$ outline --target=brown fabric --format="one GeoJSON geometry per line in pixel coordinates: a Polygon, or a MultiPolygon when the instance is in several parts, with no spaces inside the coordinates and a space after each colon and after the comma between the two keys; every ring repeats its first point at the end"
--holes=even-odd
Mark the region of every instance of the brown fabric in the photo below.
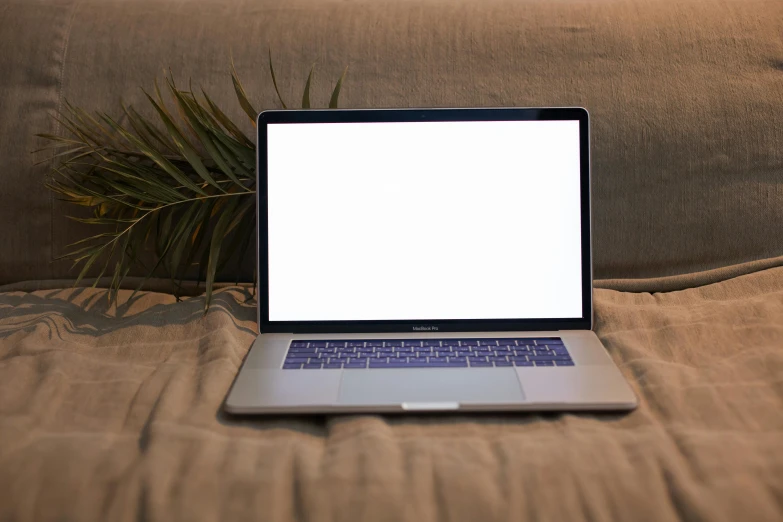
{"type": "MultiPolygon", "coordinates": [[[[94,278],[84,278],[77,283],[75,279],[35,280],[21,281],[0,286],[0,292],[11,292],[15,291],[28,292],[75,287],[87,287],[108,288],[112,283],[112,277],[103,277],[98,279],[94,278]]],[[[128,290],[140,291],[141,290],[162,293],[173,294],[177,286],[169,279],[137,277],[127,277],[122,281],[121,288],[128,290]]],[[[185,281],[179,289],[179,296],[197,296],[203,294],[205,285],[203,281],[199,283],[185,281]]],[[[252,284],[244,283],[239,284],[233,283],[222,283],[218,282],[213,285],[213,289],[233,287],[240,287],[252,292],[252,284]]]]}
{"type": "Polygon", "coordinates": [[[63,218],[70,209],[50,197],[41,184],[43,168],[32,168],[33,132],[62,131],[45,118],[65,100],[118,115],[121,100],[150,114],[139,87],[147,87],[170,66],[181,83],[193,77],[195,87],[203,86],[248,132],[251,128],[236,103],[227,70],[230,51],[250,95],[259,108],[278,107],[268,73],[267,48],[272,47],[283,97],[295,106],[311,63],[318,59],[313,103],[323,106],[344,65],[351,65],[340,102],[349,107],[583,105],[592,114],[595,274],[597,278],[648,278],[678,274],[783,255],[783,182],[783,3],[779,0],[411,0],[188,0],[0,0],[0,158],[0,199],[0,284],[24,280],[74,277],[67,262],[49,262],[64,251],[67,243],[84,237],[86,228],[63,218]]]}
{"type": "MultiPolygon", "coordinates": [[[[740,264],[727,266],[705,271],[665,277],[638,279],[608,279],[594,280],[594,288],[617,290],[627,292],[669,292],[711,284],[769,268],[783,266],[783,256],[774,258],[763,259],[740,264]]],[[[4,287],[0,287],[1,292],[4,287]]]]}
{"type": "Polygon", "coordinates": [[[52,272],[52,211],[50,197],[42,184],[49,165],[34,165],[35,159],[29,152],[46,145],[34,137],[34,133],[57,133],[58,129],[49,116],[58,110],[60,102],[59,96],[64,72],[63,58],[67,45],[72,8],[62,2],[49,4],[45,7],[31,3],[17,3],[1,2],[0,8],[0,109],[0,283],[45,277],[52,272]]]}
{"type": "Polygon", "coordinates": [[[139,520],[476,521],[516,520],[769,521],[783,517],[783,268],[773,268],[700,288],[651,295],[596,290],[597,332],[641,399],[639,408],[630,414],[486,415],[231,419],[218,412],[223,399],[254,336],[254,310],[242,288],[220,290],[210,313],[203,317],[201,297],[177,303],[169,295],[146,293],[117,308],[108,308],[100,290],[76,289],[0,293],[0,520],[139,520]]]}
{"type": "MultiPolygon", "coordinates": [[[[665,277],[641,279],[600,279],[594,281],[594,288],[616,290],[627,292],[669,292],[711,284],[769,268],[783,266],[783,256],[774,258],[753,261],[706,271],[665,277]]],[[[94,286],[107,288],[111,283],[112,277],[103,277],[97,280],[93,278],[83,278],[76,286],[74,279],[39,280],[21,281],[0,286],[0,292],[10,292],[14,291],[31,292],[39,290],[61,289],[73,286],[84,287],[94,286]]],[[[133,290],[141,289],[154,292],[173,293],[174,287],[170,279],[131,277],[123,279],[122,288],[133,290]]],[[[180,296],[196,296],[202,294],[204,287],[203,283],[185,282],[180,289],[180,296]]],[[[237,286],[231,283],[214,283],[214,289],[237,286]]],[[[239,286],[251,293],[252,285],[244,283],[239,286]]]]}

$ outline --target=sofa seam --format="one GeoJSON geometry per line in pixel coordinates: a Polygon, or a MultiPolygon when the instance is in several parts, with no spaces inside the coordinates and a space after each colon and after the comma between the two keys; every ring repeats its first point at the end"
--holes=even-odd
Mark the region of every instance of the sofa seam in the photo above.
{"type": "MultiPolygon", "coordinates": [[[[63,43],[60,52],[61,59],[60,72],[58,82],[57,104],[55,114],[56,117],[53,135],[58,136],[61,130],[61,124],[59,120],[59,116],[61,112],[63,100],[64,80],[68,49],[73,26],[75,18],[81,3],[77,1],[73,7],[66,30],[63,43]]],[[[51,190],[49,192],[50,222],[50,257],[49,268],[51,274],[52,268],[52,263],[55,261],[54,256],[54,215],[54,196],[51,190]]],[[[54,168],[55,164],[56,151],[54,151],[51,160],[50,168],[54,168]]]]}

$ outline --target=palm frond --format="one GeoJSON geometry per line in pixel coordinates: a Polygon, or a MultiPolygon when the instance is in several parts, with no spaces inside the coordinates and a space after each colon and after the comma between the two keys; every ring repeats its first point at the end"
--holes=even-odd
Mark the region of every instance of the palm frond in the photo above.
{"type": "Polygon", "coordinates": [[[313,64],[308,75],[306,82],[302,100],[302,109],[310,109],[310,91],[313,75],[315,68],[315,64],[313,64]]]}
{"type": "Polygon", "coordinates": [[[283,100],[278,87],[274,70],[272,59],[271,49],[269,49],[269,63],[270,73],[275,91],[280,102],[284,110],[288,108],[283,100]]]}
{"type": "Polygon", "coordinates": [[[232,58],[231,65],[231,76],[237,98],[242,109],[248,116],[255,128],[256,125],[256,120],[258,113],[253,107],[249,101],[242,85],[239,79],[232,58]]]}
{"type": "MultiPolygon", "coordinates": [[[[144,91],[145,98],[158,120],[152,121],[131,106],[120,106],[126,125],[106,113],[90,113],[66,100],[63,110],[54,117],[67,135],[36,134],[49,144],[33,152],[50,154],[43,160],[53,163],[44,185],[63,201],[92,211],[92,216],[76,215],[67,217],[95,228],[96,233],[70,244],[64,258],[80,268],[76,283],[91,273],[100,276],[109,273],[112,277],[107,294],[110,302],[115,302],[125,279],[134,267],[143,269],[146,274],[134,292],[140,290],[150,277],[167,277],[171,282],[178,300],[184,281],[195,274],[198,282],[205,281],[205,313],[209,307],[218,273],[241,261],[254,244],[255,166],[256,149],[254,143],[202,89],[200,98],[175,84],[173,74],[169,73],[163,84],[168,103],[158,82],[154,82],[154,95],[144,91]]],[[[254,125],[257,113],[240,81],[232,58],[230,66],[230,76],[239,105],[254,125]]],[[[334,87],[329,104],[330,109],[336,107],[347,67],[334,87]]],[[[307,77],[302,106],[309,109],[314,66],[307,77]]],[[[270,72],[275,91],[284,108],[271,60],[270,50],[270,72]]]]}
{"type": "Polygon", "coordinates": [[[342,85],[348,70],[347,65],[337,82],[331,96],[329,104],[329,109],[334,109],[338,108],[338,101],[341,90],[342,85]]]}

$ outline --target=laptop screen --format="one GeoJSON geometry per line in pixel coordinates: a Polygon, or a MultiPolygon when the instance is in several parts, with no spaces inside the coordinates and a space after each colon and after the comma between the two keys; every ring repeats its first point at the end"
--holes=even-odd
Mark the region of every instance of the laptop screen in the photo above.
{"type": "Polygon", "coordinates": [[[558,120],[554,121],[456,121],[268,124],[267,128],[268,308],[269,321],[357,321],[582,318],[582,245],[580,213],[580,121],[558,120]]]}

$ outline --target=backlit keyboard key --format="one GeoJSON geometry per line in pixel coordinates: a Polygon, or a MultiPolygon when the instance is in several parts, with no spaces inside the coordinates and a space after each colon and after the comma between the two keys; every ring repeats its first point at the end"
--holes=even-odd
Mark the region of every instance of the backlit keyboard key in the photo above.
{"type": "Polygon", "coordinates": [[[285,362],[288,363],[298,363],[300,364],[308,362],[309,358],[307,357],[290,357],[290,356],[286,358],[285,362]]]}
{"type": "Polygon", "coordinates": [[[293,349],[289,351],[289,355],[298,354],[296,355],[302,356],[306,356],[315,355],[318,353],[317,349],[313,348],[296,348],[298,349],[293,349]]]}
{"type": "Polygon", "coordinates": [[[385,361],[379,361],[371,360],[369,364],[369,368],[405,368],[407,363],[392,363],[385,361]]]}

